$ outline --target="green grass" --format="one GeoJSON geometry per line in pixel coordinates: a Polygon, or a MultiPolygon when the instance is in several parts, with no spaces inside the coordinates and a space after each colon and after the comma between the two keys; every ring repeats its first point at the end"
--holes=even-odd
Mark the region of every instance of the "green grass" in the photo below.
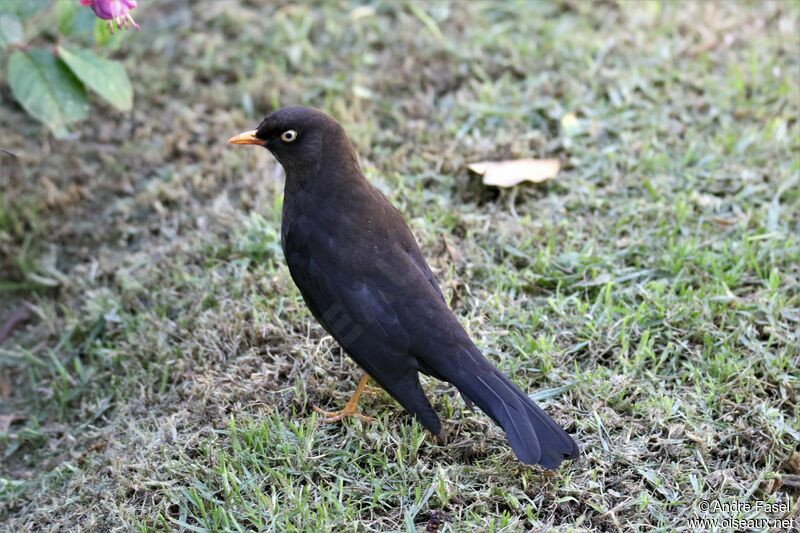
{"type": "Polygon", "coordinates": [[[125,530],[422,530],[433,520],[449,531],[685,529],[701,501],[796,500],[800,462],[800,335],[800,10],[797,3],[393,3],[276,6],[209,1],[148,3],[138,9],[143,32],[126,36],[119,51],[137,91],[132,115],[117,115],[100,102],[75,141],[54,142],[14,104],[1,83],[0,146],[19,155],[0,166],[0,324],[26,301],[34,318],[0,345],[0,372],[11,396],[0,404],[0,416],[14,416],[0,440],[0,529],[125,530]],[[457,315],[487,356],[534,396],[581,444],[581,458],[551,473],[517,464],[501,433],[480,413],[466,410],[456,390],[430,379],[424,385],[450,432],[444,444],[433,440],[379,388],[366,395],[360,407],[378,422],[320,425],[311,406],[336,407],[346,401],[359,372],[313,320],[286,270],[279,244],[282,177],[266,151],[232,149],[223,143],[230,135],[255,126],[267,110],[289,104],[314,105],[336,115],[354,137],[366,175],[404,212],[457,315]],[[507,191],[488,190],[464,168],[471,161],[518,157],[558,157],[563,169],[554,182],[507,191]]]}

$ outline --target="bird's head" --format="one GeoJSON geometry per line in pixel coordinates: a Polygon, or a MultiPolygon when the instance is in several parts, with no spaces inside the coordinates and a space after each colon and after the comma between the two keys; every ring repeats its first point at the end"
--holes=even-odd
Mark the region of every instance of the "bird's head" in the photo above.
{"type": "Polygon", "coordinates": [[[349,144],[346,135],[338,122],[321,111],[313,108],[297,106],[280,109],[266,116],[257,129],[241,133],[229,139],[228,144],[251,145],[259,145],[268,149],[282,165],[288,174],[316,172],[325,146],[338,143],[343,139],[349,144]]]}

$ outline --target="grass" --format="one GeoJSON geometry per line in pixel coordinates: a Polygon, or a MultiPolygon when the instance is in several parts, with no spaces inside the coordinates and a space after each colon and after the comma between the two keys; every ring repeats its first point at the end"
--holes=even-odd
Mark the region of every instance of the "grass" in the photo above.
{"type": "Polygon", "coordinates": [[[800,10],[797,3],[414,3],[267,5],[255,2],[161,2],[139,7],[142,33],[128,35],[119,50],[136,88],[135,110],[119,116],[99,102],[74,141],[56,142],[12,104],[6,84],[1,84],[0,145],[19,157],[3,160],[0,175],[0,323],[26,302],[34,317],[0,345],[5,430],[0,435],[0,530],[421,530],[439,523],[444,531],[687,529],[702,500],[796,502],[800,477],[800,370],[800,10]],[[310,406],[338,407],[355,385],[358,370],[312,320],[286,270],[279,244],[282,175],[266,151],[228,149],[223,140],[258,123],[265,111],[288,104],[315,105],[337,116],[354,138],[367,176],[404,212],[457,315],[487,356],[530,392],[581,443],[582,457],[553,473],[517,464],[501,433],[482,414],[466,410],[455,390],[431,379],[424,384],[450,431],[446,444],[436,443],[381,390],[372,389],[360,406],[378,422],[320,425],[310,406]],[[562,174],[548,184],[501,191],[484,188],[464,167],[470,161],[531,156],[561,158],[562,174]]]}

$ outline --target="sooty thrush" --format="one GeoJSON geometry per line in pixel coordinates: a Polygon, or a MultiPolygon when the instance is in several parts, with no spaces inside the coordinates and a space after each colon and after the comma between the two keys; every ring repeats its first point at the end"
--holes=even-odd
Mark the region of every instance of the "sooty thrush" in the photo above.
{"type": "MultiPolygon", "coordinates": [[[[453,384],[465,398],[474,403],[502,427],[517,458],[524,463],[556,469],[563,460],[578,458],[577,443],[525,394],[483,356],[449,308],[438,285],[401,213],[363,176],[353,146],[341,125],[322,111],[304,107],[288,107],[269,114],[256,129],[230,138],[229,143],[266,146],[284,168],[286,177],[282,215],[281,242],[289,271],[313,315],[362,369],[435,435],[441,433],[441,422],[424,393],[419,380],[419,372],[453,384]]],[[[345,409],[328,420],[354,414],[356,402],[367,381],[366,374],[345,409]]]]}

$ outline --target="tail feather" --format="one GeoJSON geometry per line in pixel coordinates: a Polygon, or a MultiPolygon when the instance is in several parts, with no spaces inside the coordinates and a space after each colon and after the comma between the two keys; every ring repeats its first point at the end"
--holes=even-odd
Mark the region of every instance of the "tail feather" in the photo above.
{"type": "Polygon", "coordinates": [[[548,434],[554,436],[561,444],[563,449],[567,450],[566,457],[570,459],[574,459],[578,457],[579,451],[577,444],[572,437],[568,434],[527,395],[514,385],[507,376],[498,370],[494,369],[506,385],[514,390],[521,398],[530,415],[534,417],[543,425],[547,426],[550,431],[548,434]]]}
{"type": "Polygon", "coordinates": [[[478,358],[471,355],[469,364],[461,366],[461,371],[449,379],[464,395],[477,405],[499,425],[503,428],[514,453],[521,462],[528,464],[539,464],[548,469],[556,469],[564,459],[574,459],[578,457],[578,447],[574,440],[561,428],[536,404],[497,369],[481,356],[478,358]]]}

